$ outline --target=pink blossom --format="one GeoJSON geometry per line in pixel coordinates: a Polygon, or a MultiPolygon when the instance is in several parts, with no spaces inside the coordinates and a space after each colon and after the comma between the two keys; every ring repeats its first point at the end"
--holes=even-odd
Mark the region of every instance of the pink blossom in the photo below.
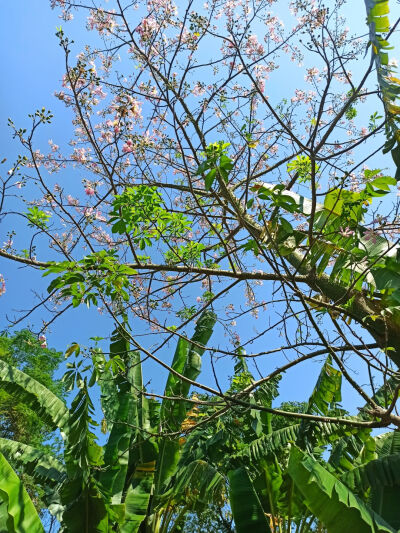
{"type": "Polygon", "coordinates": [[[44,334],[40,334],[38,338],[41,348],[47,348],[47,343],[46,336],[44,334]]]}
{"type": "Polygon", "coordinates": [[[263,79],[261,79],[257,81],[257,85],[259,90],[260,90],[260,92],[264,93],[265,89],[265,80],[263,79]]]}
{"type": "Polygon", "coordinates": [[[79,204],[79,200],[75,198],[74,198],[70,195],[67,196],[67,201],[69,205],[74,206],[78,206],[79,204]]]}
{"type": "Polygon", "coordinates": [[[102,222],[106,222],[107,221],[106,217],[103,216],[101,212],[102,211],[97,210],[95,214],[95,219],[102,222]]]}
{"type": "MultiPolygon", "coordinates": [[[[319,69],[315,67],[313,67],[308,69],[307,70],[307,75],[304,77],[305,81],[310,82],[314,81],[317,77],[319,74],[319,69]]],[[[318,81],[321,79],[319,78],[316,80],[318,81]]]]}
{"type": "Polygon", "coordinates": [[[88,187],[85,188],[85,191],[86,195],[91,196],[93,196],[95,193],[94,189],[88,186],[88,187]]]}
{"type": "Polygon", "coordinates": [[[200,96],[204,94],[205,93],[205,89],[203,84],[200,83],[202,82],[197,82],[195,86],[194,86],[192,90],[192,94],[195,96],[200,96]]]}
{"type": "Polygon", "coordinates": [[[86,149],[84,148],[75,148],[71,158],[80,163],[86,163],[87,161],[87,156],[86,149]]]}
{"type": "Polygon", "coordinates": [[[141,21],[141,23],[137,26],[136,30],[139,34],[141,38],[142,42],[150,39],[155,31],[157,30],[159,26],[155,18],[151,16],[149,16],[145,18],[141,21]]]}
{"type": "Polygon", "coordinates": [[[116,22],[112,13],[105,13],[103,9],[99,8],[90,11],[90,15],[87,20],[89,30],[96,29],[101,35],[105,32],[112,32],[116,25],[116,22]]]}
{"type": "Polygon", "coordinates": [[[0,274],[0,296],[4,295],[4,294],[6,291],[6,287],[5,280],[2,274],[0,274]]]}
{"type": "Polygon", "coordinates": [[[364,234],[363,237],[365,241],[371,241],[374,245],[377,241],[377,235],[373,230],[369,229],[367,229],[364,234]]]}
{"type": "Polygon", "coordinates": [[[122,148],[122,150],[124,153],[128,153],[133,152],[133,141],[130,139],[128,139],[124,144],[122,148]]]}
{"type": "Polygon", "coordinates": [[[271,154],[276,154],[278,151],[279,147],[276,145],[272,145],[274,146],[271,146],[270,150],[269,150],[271,154]]]}
{"type": "Polygon", "coordinates": [[[247,41],[246,46],[246,53],[249,55],[255,56],[259,56],[264,54],[264,49],[263,45],[258,42],[258,40],[257,35],[253,34],[254,35],[250,35],[247,41]]]}
{"type": "Polygon", "coordinates": [[[352,230],[347,226],[344,230],[341,226],[339,232],[344,238],[350,237],[354,235],[354,231],[352,230]]]}

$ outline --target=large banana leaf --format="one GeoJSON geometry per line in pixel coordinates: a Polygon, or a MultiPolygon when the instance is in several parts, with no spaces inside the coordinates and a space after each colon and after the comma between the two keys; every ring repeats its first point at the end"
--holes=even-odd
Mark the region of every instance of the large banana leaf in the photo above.
{"type": "Polygon", "coordinates": [[[369,500],[371,507],[396,529],[400,529],[400,508],[398,501],[400,490],[400,431],[394,431],[385,435],[384,438],[376,439],[377,444],[376,449],[379,458],[352,469],[341,477],[341,480],[352,490],[360,494],[365,494],[367,489],[371,488],[369,500]]]}
{"type": "MultiPolygon", "coordinates": [[[[212,334],[217,316],[212,312],[207,310],[200,316],[196,326],[192,340],[201,346],[194,345],[181,338],[178,343],[171,366],[175,370],[191,380],[195,380],[201,371],[201,357],[212,334]]],[[[190,389],[190,384],[183,381],[171,372],[166,383],[165,396],[172,396],[182,398],[181,400],[164,400],[161,407],[160,420],[162,427],[167,431],[179,431],[181,425],[189,408],[182,400],[187,397],[190,389]]],[[[152,505],[153,510],[158,504],[158,497],[162,492],[162,488],[170,477],[175,473],[180,453],[179,438],[169,439],[164,438],[160,444],[155,480],[155,494],[152,505]]]]}
{"type": "Polygon", "coordinates": [[[44,529],[34,506],[22,483],[5,458],[0,452],[0,498],[2,502],[0,508],[0,525],[5,533],[44,533],[44,529]],[[8,527],[4,531],[3,527],[8,527]]]}
{"type": "Polygon", "coordinates": [[[36,482],[45,483],[49,486],[53,486],[63,481],[66,475],[63,464],[49,454],[41,450],[36,449],[28,445],[18,442],[3,438],[0,438],[0,452],[8,458],[12,458],[14,464],[22,467],[24,472],[32,476],[36,482]]]}
{"type": "Polygon", "coordinates": [[[400,92],[400,82],[393,66],[389,66],[388,56],[388,52],[391,48],[384,35],[388,33],[390,29],[389,15],[389,0],[364,0],[367,13],[367,23],[369,26],[369,37],[371,46],[372,56],[375,63],[378,82],[380,88],[386,116],[386,132],[388,140],[385,147],[385,152],[392,150],[392,156],[397,167],[396,180],[400,180],[400,155],[399,132],[399,121],[400,107],[395,104],[400,92]]]}
{"type": "Polygon", "coordinates": [[[243,466],[239,468],[231,471],[228,473],[229,485],[229,496],[232,513],[235,524],[236,533],[272,533],[266,516],[246,470],[243,466]]]}
{"type": "Polygon", "coordinates": [[[154,474],[154,460],[156,456],[156,448],[147,435],[143,435],[143,431],[151,431],[148,401],[143,394],[143,387],[140,355],[139,351],[130,351],[129,337],[124,329],[128,326],[124,323],[113,332],[110,348],[111,357],[120,357],[124,362],[126,372],[125,377],[119,379],[114,396],[118,404],[114,423],[105,450],[104,461],[108,468],[100,475],[100,481],[104,488],[111,493],[113,504],[124,503],[124,517],[121,523],[123,533],[132,533],[137,531],[147,514],[154,474]]]}
{"type": "MultiPolygon", "coordinates": [[[[201,370],[201,357],[212,334],[216,319],[216,315],[212,312],[207,310],[200,316],[195,328],[194,334],[191,340],[204,347],[194,345],[184,338],[180,338],[171,365],[172,369],[192,380],[197,378],[201,370]]],[[[162,419],[170,431],[174,431],[178,430],[186,415],[187,407],[184,402],[180,401],[164,400],[162,404],[161,413],[162,419]]],[[[187,397],[190,388],[190,384],[181,380],[179,377],[171,372],[168,377],[164,395],[183,398],[187,397]]]]}
{"type": "Polygon", "coordinates": [[[147,463],[143,463],[136,466],[134,476],[126,494],[125,505],[125,519],[121,528],[121,533],[137,533],[142,523],[147,515],[155,468],[155,461],[147,463]]]}
{"type": "MultiPolygon", "coordinates": [[[[234,456],[234,459],[248,458],[251,463],[256,463],[262,459],[266,459],[272,454],[279,452],[290,443],[294,443],[298,441],[301,430],[301,424],[295,424],[274,431],[250,442],[248,446],[234,456]]],[[[360,432],[359,428],[337,424],[317,421],[312,424],[313,438],[313,442],[318,445],[322,445],[337,441],[339,439],[353,434],[357,434],[360,432]]],[[[361,439],[364,436],[360,435],[361,439]]]]}
{"type": "Polygon", "coordinates": [[[14,367],[0,360],[0,387],[12,394],[15,399],[23,402],[27,405],[51,427],[60,429],[62,433],[66,433],[69,416],[69,412],[63,401],[36,380],[14,367]]]}
{"type": "Polygon", "coordinates": [[[104,495],[101,491],[93,478],[83,479],[78,477],[65,483],[60,489],[61,498],[64,504],[64,510],[62,514],[62,531],[66,533],[109,533],[109,507],[106,503],[104,495]]]}
{"type": "Polygon", "coordinates": [[[341,390],[342,376],[341,372],[332,366],[332,358],[329,354],[321,370],[316,385],[309,399],[307,410],[308,413],[314,413],[322,415],[326,415],[330,409],[334,408],[341,400],[341,390]]]}
{"type": "Polygon", "coordinates": [[[378,514],[371,509],[359,498],[351,492],[349,488],[331,474],[310,455],[303,452],[298,447],[293,447],[289,460],[288,471],[298,489],[303,495],[308,508],[328,530],[331,533],[396,533],[397,530],[392,527],[378,514]]]}
{"type": "MultiPolygon", "coordinates": [[[[192,380],[196,380],[200,373],[201,369],[201,358],[204,352],[208,342],[213,332],[217,317],[212,311],[206,310],[202,314],[197,322],[193,336],[190,340],[199,345],[191,344],[188,356],[184,366],[183,375],[192,380]]],[[[185,381],[182,384],[182,395],[187,398],[190,388],[190,384],[185,381]]]]}
{"type": "Polygon", "coordinates": [[[163,503],[168,502],[168,505],[183,505],[189,508],[195,507],[199,504],[206,505],[204,504],[215,503],[223,504],[223,491],[225,487],[225,478],[217,469],[205,461],[201,460],[196,460],[186,465],[184,465],[178,469],[171,488],[163,494],[161,500],[163,503]]]}

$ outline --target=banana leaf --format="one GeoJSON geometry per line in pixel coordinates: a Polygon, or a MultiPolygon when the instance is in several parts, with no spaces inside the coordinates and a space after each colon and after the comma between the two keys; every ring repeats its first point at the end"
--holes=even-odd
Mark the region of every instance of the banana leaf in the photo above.
{"type": "Polygon", "coordinates": [[[60,428],[62,434],[65,433],[69,416],[69,412],[63,401],[36,380],[14,367],[0,360],[0,387],[12,394],[15,399],[25,403],[45,422],[53,429],[60,428]]]}
{"type": "Polygon", "coordinates": [[[392,527],[378,514],[369,507],[344,484],[329,472],[310,455],[303,452],[298,447],[292,447],[288,468],[288,471],[298,489],[303,495],[306,506],[331,533],[396,533],[396,529],[392,527]]]}
{"type": "Polygon", "coordinates": [[[246,470],[243,466],[228,473],[229,485],[229,496],[230,504],[235,525],[235,529],[237,533],[271,533],[269,523],[246,470]]]}
{"type": "Polygon", "coordinates": [[[7,458],[12,458],[14,464],[22,467],[24,472],[32,476],[36,482],[44,483],[48,486],[54,486],[65,479],[66,473],[63,464],[49,454],[42,450],[38,450],[28,445],[5,438],[0,438],[0,452],[7,458]]]}
{"type": "Polygon", "coordinates": [[[10,533],[44,533],[44,529],[34,506],[20,479],[9,464],[2,453],[0,453],[0,498],[1,502],[0,509],[0,524],[2,531],[10,533]]]}
{"type": "MultiPolygon", "coordinates": [[[[202,347],[191,344],[185,339],[180,338],[174,356],[171,367],[178,372],[192,380],[196,379],[201,369],[201,357],[212,334],[216,320],[216,316],[213,312],[206,310],[198,319],[193,336],[191,340],[202,346],[202,347]]],[[[182,400],[163,400],[160,415],[160,423],[165,431],[179,431],[180,427],[186,416],[188,410],[192,405],[188,406],[183,400],[189,395],[190,384],[183,381],[178,377],[171,373],[168,377],[164,396],[180,397],[182,400]]],[[[160,444],[155,477],[155,496],[152,503],[152,511],[158,506],[158,498],[162,493],[163,488],[176,470],[180,454],[179,438],[169,439],[164,438],[160,444]]]]}

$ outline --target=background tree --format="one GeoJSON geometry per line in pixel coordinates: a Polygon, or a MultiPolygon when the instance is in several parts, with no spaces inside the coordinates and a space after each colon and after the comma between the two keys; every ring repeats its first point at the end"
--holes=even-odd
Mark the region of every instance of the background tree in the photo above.
{"type": "MultiPolygon", "coordinates": [[[[64,358],[62,353],[52,349],[47,348],[45,338],[40,340],[28,330],[23,330],[8,336],[0,336],[0,359],[6,363],[24,372],[46,387],[54,394],[61,399],[65,398],[65,388],[61,378],[57,379],[54,374],[58,369],[60,364],[64,358]]],[[[51,453],[56,456],[59,454],[60,439],[49,425],[43,421],[36,411],[26,402],[17,400],[7,387],[2,387],[0,391],[0,437],[16,441],[33,446],[42,452],[51,453]]],[[[47,507],[42,498],[43,492],[40,487],[29,474],[24,473],[17,469],[21,479],[37,510],[41,512],[47,507]]],[[[13,455],[5,453],[6,457],[10,464],[16,466],[13,455]]]]}

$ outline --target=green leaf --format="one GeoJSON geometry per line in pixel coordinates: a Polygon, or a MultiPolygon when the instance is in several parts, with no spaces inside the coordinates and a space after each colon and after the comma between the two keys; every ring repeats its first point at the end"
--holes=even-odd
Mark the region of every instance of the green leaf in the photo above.
{"type": "Polygon", "coordinates": [[[237,533],[271,533],[270,527],[259,499],[255,491],[248,474],[244,466],[228,472],[229,486],[229,496],[230,504],[235,525],[235,529],[237,533]]]}
{"type": "Polygon", "coordinates": [[[205,179],[205,188],[208,192],[210,190],[215,179],[216,175],[216,170],[217,169],[213,168],[206,175],[204,179],[205,179]]]}
{"type": "Polygon", "coordinates": [[[310,455],[305,454],[298,447],[293,447],[289,460],[288,471],[294,481],[297,488],[303,495],[308,509],[317,517],[330,533],[342,533],[346,531],[353,531],[359,533],[397,533],[394,529],[380,516],[371,509],[359,498],[350,491],[342,482],[337,479],[322,466],[310,455]]]}
{"type": "Polygon", "coordinates": [[[194,507],[199,502],[205,505],[211,503],[218,503],[223,506],[223,491],[225,487],[225,478],[215,467],[202,460],[196,460],[179,468],[171,484],[172,486],[168,491],[163,494],[162,501],[170,505],[184,505],[190,507],[194,507]]]}
{"type": "Polygon", "coordinates": [[[67,424],[69,420],[69,413],[63,401],[36,380],[14,367],[0,360],[0,387],[10,393],[17,399],[25,403],[45,422],[52,428],[59,428],[63,431],[67,431],[67,424]]]}
{"type": "Polygon", "coordinates": [[[23,469],[23,471],[32,476],[39,483],[46,483],[46,486],[54,486],[65,479],[66,473],[63,465],[48,453],[25,444],[4,438],[0,438],[0,452],[4,455],[12,460],[14,464],[23,469]]]}
{"type": "MultiPolygon", "coordinates": [[[[201,371],[201,357],[212,334],[217,316],[212,312],[206,309],[198,319],[192,339],[197,345],[191,344],[186,339],[180,338],[171,365],[172,369],[190,379],[195,380],[201,371]]],[[[163,439],[160,443],[159,454],[155,479],[155,496],[152,503],[152,509],[156,505],[164,487],[170,477],[175,473],[180,454],[179,439],[163,439]]],[[[169,400],[165,398],[162,403],[160,415],[160,422],[163,429],[170,432],[178,431],[186,416],[187,412],[193,404],[186,404],[180,400],[169,400]]],[[[171,372],[168,377],[164,395],[184,398],[188,396],[190,388],[190,384],[182,380],[171,372]]]]}
{"type": "Polygon", "coordinates": [[[327,415],[329,410],[341,401],[341,393],[342,373],[332,366],[332,357],[328,356],[322,368],[314,389],[309,399],[307,411],[309,413],[314,413],[323,415],[327,415]]]}
{"type": "Polygon", "coordinates": [[[7,533],[44,533],[44,529],[34,506],[21,481],[4,457],[0,452],[0,498],[3,502],[6,508],[7,518],[7,533]]]}
{"type": "Polygon", "coordinates": [[[136,467],[132,482],[127,492],[125,503],[126,512],[125,519],[121,529],[121,533],[137,533],[141,524],[147,515],[149,502],[152,488],[152,484],[154,476],[155,465],[154,461],[149,463],[140,464],[136,467]]]}

